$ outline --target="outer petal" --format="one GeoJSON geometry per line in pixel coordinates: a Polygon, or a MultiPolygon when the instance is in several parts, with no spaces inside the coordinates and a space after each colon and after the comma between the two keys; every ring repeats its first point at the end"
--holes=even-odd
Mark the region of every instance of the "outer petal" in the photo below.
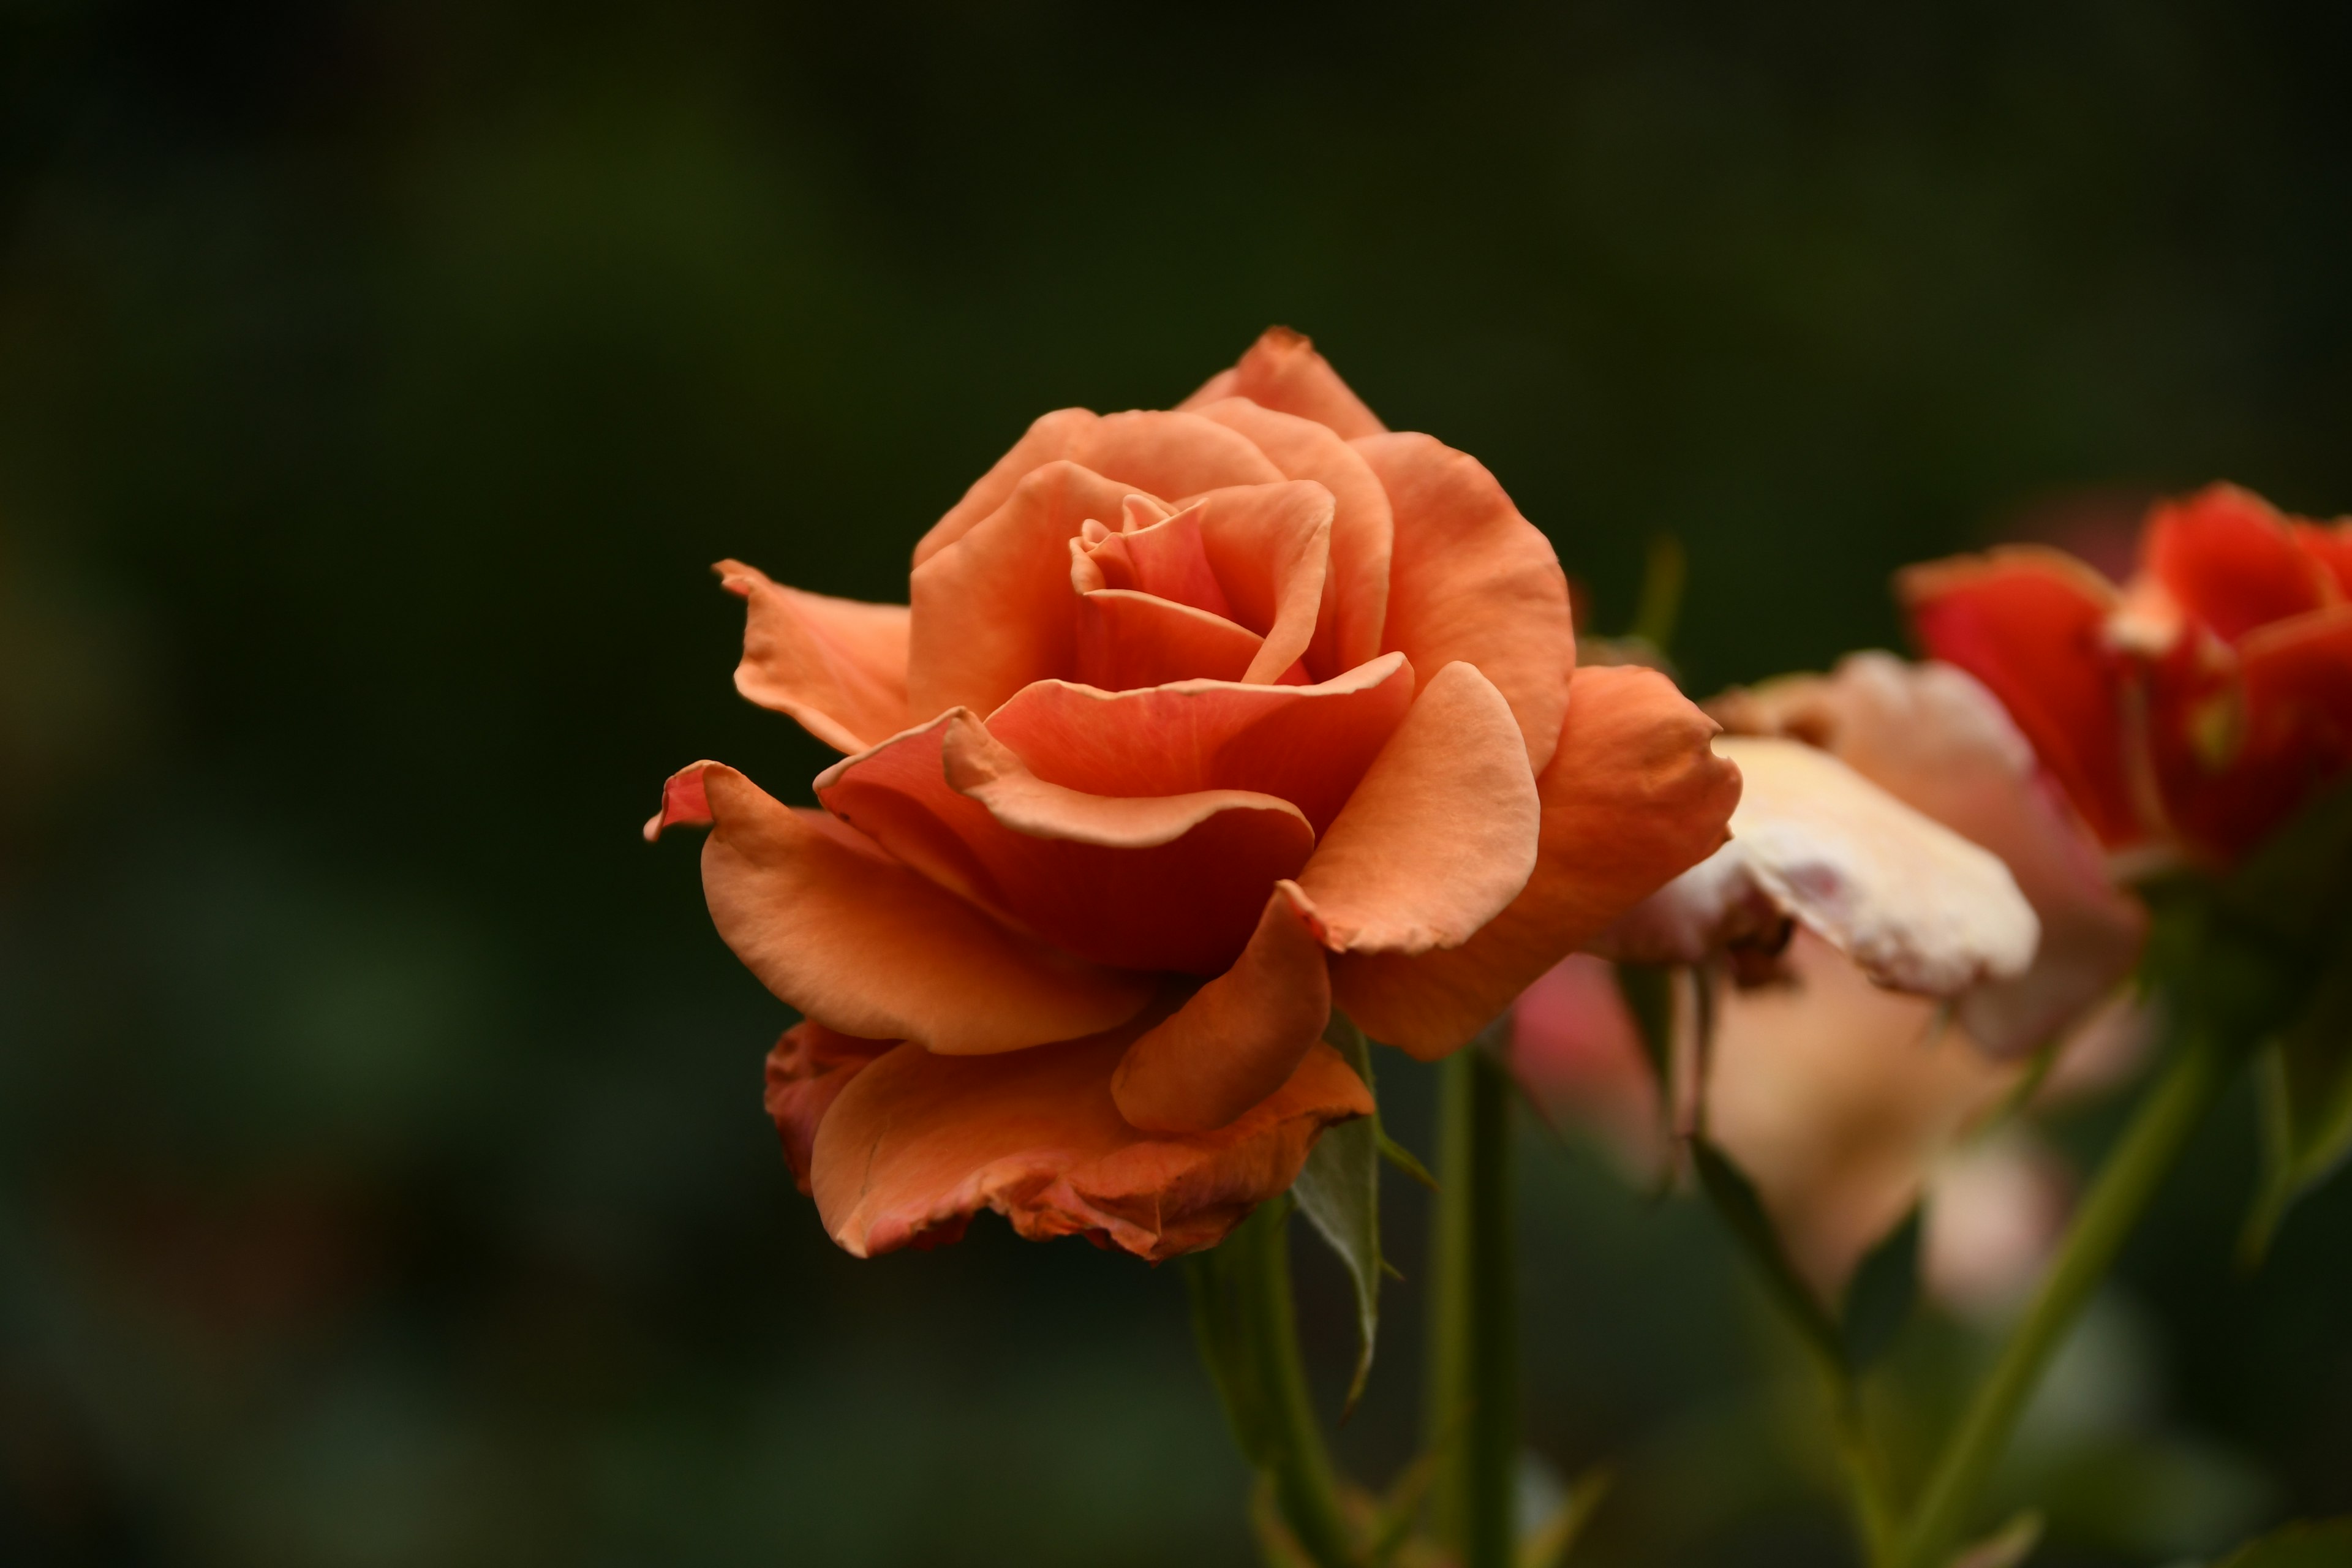
{"type": "Polygon", "coordinates": [[[755,569],[731,560],[717,563],[724,587],[748,604],[744,652],[734,679],[738,691],[751,701],[791,715],[817,738],[843,752],[857,752],[906,727],[909,612],[907,606],[868,604],[811,594],[774,583],[755,569]]]}
{"type": "Polygon", "coordinates": [[[1068,542],[1087,521],[1118,519],[1130,488],[1074,463],[1056,460],[1024,475],[1001,507],[918,566],[910,578],[913,612],[907,675],[910,713],[918,723],[961,704],[986,712],[1032,681],[1066,675],[1075,668],[1077,595],[1072,589],[1068,542]]]}
{"type": "Polygon", "coordinates": [[[2305,554],[2325,567],[2334,581],[2336,595],[2352,599],[2352,519],[2340,519],[2330,525],[2300,521],[2294,524],[2294,536],[2305,554]]]}
{"type": "Polygon", "coordinates": [[[2261,627],[2242,643],[2236,679],[2219,681],[2210,695],[2173,703],[2160,673],[2152,747],[2168,811],[2179,833],[2205,853],[2227,861],[2254,847],[2319,791],[2352,771],[2352,605],[2339,605],[2261,627]],[[2212,718],[2221,718],[2224,740],[2218,747],[2202,739],[2212,718]]]}
{"type": "Polygon", "coordinates": [[[1099,417],[1087,409],[1073,407],[1051,412],[1034,420],[1024,435],[917,543],[912,561],[917,568],[1002,507],[1021,480],[1034,470],[1054,461],[1071,458],[1099,417]]]}
{"type": "MultiPolygon", "coordinates": [[[[1009,1051],[1109,1028],[1139,1014],[1155,992],[1153,980],[1087,965],[1008,930],[821,814],[785,808],[730,767],[707,762],[693,768],[715,827],[703,850],[703,879],[714,921],[730,948],[779,997],[834,1031],[871,1039],[904,1038],[946,1053],[1009,1051]]],[[[674,798],[690,806],[692,791],[674,782],[665,792],[667,819],[691,821],[667,810],[674,798]]]]}
{"type": "Polygon", "coordinates": [[[1794,676],[1727,696],[1709,707],[1736,732],[1793,736],[1822,747],[1885,791],[2001,858],[2040,918],[2043,935],[2032,969],[2017,980],[1977,988],[1962,1002],[1962,1017],[1974,1039],[1997,1055],[2012,1055],[2045,1045],[2116,986],[2137,961],[2147,925],[2145,909],[2111,882],[2089,838],[2037,771],[2032,749],[1991,694],[1965,672],[1942,664],[1909,664],[1883,652],[1848,656],[1830,678],[1794,676]]]}
{"type": "Polygon", "coordinates": [[[1255,933],[1232,969],[1204,984],[1177,1012],[1142,1035],[1121,1058],[1112,1082],[1113,1098],[1129,1123],[1147,1131],[1181,1133],[1210,1131],[1229,1124],[1286,1083],[1329,1022],[1330,1002],[1326,960],[1290,883],[1283,883],[1269,900],[1255,933]]]}
{"type": "Polygon", "coordinates": [[[1784,957],[1789,984],[1719,991],[1707,1104],[1710,1132],[1755,1184],[1792,1260],[1826,1303],[1840,1299],[1858,1260],[1910,1210],[1935,1163],[2008,1094],[2021,1069],[1990,1061],[1957,1031],[1937,1028],[1935,1003],[1879,989],[1825,943],[1801,930],[1784,957]]]}
{"type": "Polygon", "coordinates": [[[1913,567],[1897,575],[1897,590],[1928,653],[1969,673],[1993,691],[2098,837],[2112,848],[2142,842],[2147,832],[2127,779],[2123,742],[2123,689],[2114,661],[2103,645],[2103,626],[2116,599],[2113,586],[2088,567],[2060,552],[2036,547],[2012,548],[1913,567]]]}
{"type": "Polygon", "coordinates": [[[1417,953],[1460,946],[1520,895],[1536,863],[1541,817],[1538,793],[1511,711],[1499,692],[1475,666],[1457,662],[1438,670],[1365,775],[1298,877],[1318,933],[1335,952],[1417,953]]]}
{"type": "Polygon", "coordinates": [[[1242,789],[1276,796],[1297,805],[1319,833],[1327,829],[1412,704],[1415,672],[1401,655],[1390,654],[1324,683],[1307,687],[1255,686],[1201,680],[1114,693],[1059,681],[1039,681],[1018,693],[987,719],[991,733],[1017,752],[1040,777],[1089,793],[1112,795],[1175,795],[1207,789],[1242,789]]]}
{"type": "Polygon", "coordinates": [[[2299,546],[2284,518],[2263,498],[2231,484],[2215,484],[2185,499],[2158,506],[2150,516],[2142,542],[2146,569],[2189,615],[2228,642],[2236,643],[2259,626],[2319,608],[2335,587],[2331,573],[2299,546]]]}
{"type": "Polygon", "coordinates": [[[1269,328],[1233,368],[1213,378],[1179,406],[1193,410],[1232,396],[1246,397],[1263,406],[1322,423],[1346,440],[1384,433],[1386,428],[1319,354],[1307,337],[1280,326],[1269,328]]]}
{"type": "Polygon", "coordinates": [[[1394,542],[1385,636],[1387,647],[1403,651],[1418,669],[1432,670],[1457,658],[1476,665],[1507,700],[1522,731],[1531,769],[1542,772],[1558,740],[1576,658],[1566,577],[1548,540],[1519,514],[1493,476],[1473,458],[1421,434],[1369,437],[1355,443],[1388,491],[1394,511],[1394,542]]]}
{"type": "Polygon", "coordinates": [[[1233,430],[1189,412],[1139,410],[1106,416],[1081,440],[1072,455],[1085,466],[1138,489],[1173,500],[1225,487],[1279,482],[1285,476],[1252,442],[1233,430]]]}
{"type": "Polygon", "coordinates": [[[1386,491],[1363,458],[1331,428],[1314,420],[1276,411],[1244,397],[1231,397],[1202,405],[1198,412],[1248,437],[1288,478],[1318,481],[1335,497],[1329,560],[1320,615],[1307,660],[1313,672],[1326,677],[1354,667],[1379,655],[1386,614],[1393,540],[1393,519],[1386,491]]]}
{"type": "Polygon", "coordinates": [[[1738,771],[1708,748],[1717,727],[1657,672],[1631,667],[1581,668],[1554,759],[1538,781],[1542,811],[1538,866],[1519,897],[1460,948],[1415,955],[1351,955],[1334,960],[1335,1000],[1372,1036],[1431,1060],[1460,1046],[1498,1015],[1532,982],[1641,899],[1721,846],[1740,787],[1738,771]]]}
{"type": "Polygon", "coordinates": [[[1649,962],[1693,962],[1744,930],[1748,910],[1759,897],[1828,940],[1879,984],[1924,994],[1954,996],[1989,979],[2012,979],[2027,971],[2040,939],[2039,921],[2002,861],[1876,786],[1827,753],[1796,741],[1760,737],[1719,739],[1716,751],[1739,766],[1746,787],[1731,820],[1732,842],[1640,906],[1612,930],[1611,950],[1619,957],[1649,962]]]}
{"type": "Polygon", "coordinates": [[[777,1126],[790,1168],[802,1193],[810,1193],[811,1153],[818,1126],[830,1105],[858,1070],[901,1042],[868,1040],[839,1034],[808,1019],[784,1032],[766,1059],[765,1109],[777,1126]]]}
{"type": "Polygon", "coordinates": [[[1296,875],[1313,846],[1313,830],[1296,806],[1269,795],[1229,789],[1149,797],[1113,797],[1077,791],[1038,778],[966,710],[960,710],[826,771],[814,786],[824,806],[933,878],[1086,959],[1119,967],[1213,974],[1223,971],[1244,947],[1275,881],[1296,875]]]}
{"type": "Polygon", "coordinates": [[[957,1239],[972,1214],[992,1207],[1031,1240],[1078,1233],[1157,1260],[1213,1246],[1254,1206],[1287,1190],[1324,1127],[1372,1110],[1371,1096],[1337,1053],[1318,1041],[1277,1092],[1217,1131],[1186,1136],[1146,1133],[1123,1120],[1111,1096],[1111,1074],[1132,1037],[1123,1032],[1003,1057],[950,1058],[902,1046],[862,1070],[835,1100],[817,1131],[812,1184],[823,1222],[840,1247],[859,1257],[957,1239]]]}

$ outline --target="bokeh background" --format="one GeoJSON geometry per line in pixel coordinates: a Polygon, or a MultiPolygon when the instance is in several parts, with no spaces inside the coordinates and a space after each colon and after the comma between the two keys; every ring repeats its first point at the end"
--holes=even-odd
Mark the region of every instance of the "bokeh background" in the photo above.
{"type": "MultiPolygon", "coordinates": [[[[1681,665],[1695,693],[1900,639],[1885,582],[1896,564],[1999,537],[2113,523],[2150,493],[2227,475],[2320,515],[2352,510],[2352,11],[2239,0],[1514,6],[509,5],[7,0],[0,26],[0,1560],[36,1564],[1177,1564],[1246,1560],[1245,1480],[1192,1353],[1177,1272],[980,1225],[960,1247],[860,1265],[833,1251],[791,1184],[758,1102],[762,1051],[788,1018],[711,936],[690,846],[636,837],[668,770],[719,755],[788,794],[824,763],[815,744],[730,692],[740,615],[706,570],[730,553],[824,592],[896,598],[911,541],[1040,410],[1165,405],[1278,321],[1311,332],[1381,414],[1481,455],[1590,588],[1597,629],[1622,626],[1654,534],[1689,548],[1681,665]]],[[[2211,1128],[2037,1410],[2020,1476],[2053,1500],[2050,1564],[2177,1562],[2274,1519],[2352,1505],[2352,1194],[2313,1201],[2256,1276],[2229,1262],[2252,1159],[2242,1099],[2211,1128]]],[[[1591,1563],[1835,1563],[1844,1550],[1788,1352],[1705,1213],[1630,1195],[1591,1152],[1528,1129],[1524,1156],[1531,1488],[1611,1460],[1621,1471],[1591,1563]]],[[[1412,1447],[1419,1293],[1391,1289],[1384,1358],[1342,1454],[1382,1479],[1412,1447]]],[[[1349,1331],[1335,1273],[1303,1256],[1308,1329],[1332,1399],[1349,1331]]],[[[1967,1330],[1927,1319],[1901,1352],[1928,1382],[1973,1353],[1967,1330]]],[[[1383,1079],[1406,1140],[1426,1148],[1426,1079],[1398,1058],[1383,1079]]],[[[1391,1188],[1391,1245],[1416,1272],[1418,1195],[1391,1188]]],[[[2095,1146],[2111,1110],[2064,1130],[2095,1146]]]]}

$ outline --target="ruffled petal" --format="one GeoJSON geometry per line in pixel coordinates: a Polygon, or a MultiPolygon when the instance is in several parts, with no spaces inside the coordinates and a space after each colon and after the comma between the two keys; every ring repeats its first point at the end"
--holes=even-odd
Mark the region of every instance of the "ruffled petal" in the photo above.
{"type": "Polygon", "coordinates": [[[2306,555],[2322,565],[2333,580],[2337,596],[2352,599],[2352,518],[2327,524],[2299,521],[2293,525],[2296,541],[2306,555]]]}
{"type": "MultiPolygon", "coordinates": [[[[867,1039],[907,1039],[936,1051],[961,1054],[1013,1050],[1108,1029],[1139,1015],[1156,993],[1152,978],[1088,965],[1009,930],[821,813],[786,808],[730,767],[707,762],[693,768],[714,829],[703,849],[703,880],[714,923],[731,950],[777,996],[830,1029],[867,1039]]],[[[664,799],[683,798],[691,792],[673,781],[664,799]]]]}
{"type": "Polygon", "coordinates": [[[1360,438],[1355,445],[1384,485],[1393,509],[1393,554],[1384,637],[1387,647],[1402,651],[1418,669],[1433,670],[1454,659],[1473,663],[1502,692],[1517,719],[1531,769],[1539,773],[1549,762],[1559,736],[1575,663],[1575,642],[1566,579],[1549,541],[1520,515],[1494,477],[1474,458],[1421,434],[1396,434],[1360,438]]]}
{"type": "Polygon", "coordinates": [[[1077,594],[1073,590],[1068,542],[1087,521],[1118,519],[1130,487],[1072,462],[1055,461],[1034,469],[1018,482],[1000,507],[917,567],[911,576],[912,621],[907,675],[910,718],[919,723],[959,705],[987,712],[1032,681],[1067,675],[1075,667],[1077,594]]]}
{"type": "Polygon", "coordinates": [[[1316,934],[1309,930],[1293,884],[1283,883],[1270,898],[1251,942],[1230,970],[1208,982],[1173,1014],[1139,1037],[1120,1060],[1112,1083],[1114,1100],[1126,1121],[1145,1131],[1180,1133],[1210,1131],[1230,1123],[1286,1083],[1329,1022],[1330,999],[1326,960],[1316,934]]]}
{"type": "Polygon", "coordinates": [[[1880,985],[1923,994],[1953,997],[1990,980],[2012,980],[2028,971],[2040,939],[2040,922],[2005,865],[1995,856],[1903,803],[1833,757],[1801,742],[1767,737],[1727,737],[1716,742],[1717,752],[1739,766],[1744,784],[1728,844],[1626,915],[1610,932],[1612,955],[1637,962],[1689,963],[1750,932],[1753,909],[1761,901],[1822,935],[1880,985]]]}
{"type": "Polygon", "coordinates": [[[1077,610],[1076,674],[1085,684],[1108,691],[1122,691],[1197,679],[1239,682],[1264,646],[1265,638],[1221,616],[1140,591],[1107,588],[1082,594],[1077,610]]]}
{"type": "Polygon", "coordinates": [[[901,1042],[892,1040],[867,1040],[842,1035],[809,1019],[784,1032],[767,1058],[764,1107],[778,1129],[788,1163],[801,1192],[809,1194],[813,1148],[817,1128],[830,1105],[858,1070],[901,1042]]]}
{"type": "Polygon", "coordinates": [[[2227,861],[2253,847],[2322,789],[2352,773],[2352,605],[2339,605],[2259,627],[2239,646],[2236,676],[2179,694],[2159,676],[2151,747],[2168,816],[2177,830],[2204,855],[2227,861]]]}
{"type": "Polygon", "coordinates": [[[2045,1045],[2111,992],[2136,963],[2147,928],[2145,908],[2113,884],[2087,835],[2037,769],[2032,749],[1992,695],[1966,672],[1943,664],[1909,664],[1883,652],[1849,655],[1831,677],[1790,677],[1721,699],[1709,708],[1737,733],[1788,735],[1818,745],[1887,792],[2002,858],[2042,921],[2042,940],[2031,970],[2015,980],[1978,986],[1962,999],[1959,1014],[1973,1038],[1998,1056],[2016,1055],[2045,1045]]]}
{"type": "Polygon", "coordinates": [[[1048,463],[1070,458],[1099,417],[1089,410],[1073,407],[1051,412],[1034,420],[1024,435],[919,542],[912,555],[917,568],[998,510],[1027,475],[1048,463]]]}
{"type": "Polygon", "coordinates": [[[1241,789],[1274,795],[1297,805],[1319,835],[1331,823],[1412,704],[1415,673],[1401,655],[1391,653],[1333,679],[1312,686],[1253,686],[1199,679],[1147,689],[1111,692],[1060,681],[1042,681],[1026,688],[987,718],[991,733],[1021,755],[1040,778],[1107,796],[1172,795],[1207,789],[1241,789]]]}
{"type": "Polygon", "coordinates": [[[1172,500],[1226,487],[1279,482],[1285,476],[1250,440],[1230,428],[1190,412],[1136,410],[1103,416],[1075,447],[1072,457],[1087,467],[1132,488],[1172,500]]]}
{"type": "Polygon", "coordinates": [[[1334,952],[1411,954],[1459,946],[1519,896],[1537,861],[1541,806],[1515,720],[1502,695],[1475,666],[1457,661],[1437,671],[1365,775],[1298,877],[1317,933],[1334,952]]]}
{"type": "Polygon", "coordinates": [[[1179,406],[1185,409],[1200,408],[1232,396],[1246,397],[1263,406],[1324,424],[1345,440],[1381,434],[1387,429],[1316,350],[1308,337],[1279,325],[1266,330],[1233,368],[1213,378],[1179,406]]]}
{"type": "Polygon", "coordinates": [[[959,710],[821,773],[814,787],[826,808],[870,836],[902,860],[1083,959],[1124,968],[1217,974],[1244,948],[1275,881],[1296,875],[1313,847],[1313,829],[1296,805],[1268,795],[1227,789],[1154,796],[1110,796],[1075,790],[1037,776],[967,710],[959,710]]]}
{"type": "Polygon", "coordinates": [[[1721,846],[1740,787],[1738,770],[1709,749],[1717,727],[1654,670],[1616,666],[1580,669],[1554,760],[1537,782],[1542,811],[1538,861],[1523,892],[1460,948],[1416,955],[1348,955],[1333,960],[1334,998],[1370,1035],[1430,1060],[1449,1053],[1496,1017],[1533,981],[1645,896],[1721,846]]]}
{"type": "Polygon", "coordinates": [[[746,601],[747,616],[743,656],[734,677],[738,692],[752,702],[791,715],[818,739],[842,752],[858,752],[908,725],[908,607],[870,604],[811,594],[775,583],[755,569],[730,559],[716,565],[725,589],[746,601]]]}
{"type": "Polygon", "coordinates": [[[2331,573],[2299,546],[2284,518],[2263,498],[2236,486],[2217,483],[2185,499],[2158,505],[2149,517],[2143,541],[2145,568],[2189,616],[2228,642],[2236,643],[2259,626],[2319,608],[2335,588],[2331,573]]]}
{"type": "Polygon", "coordinates": [[[2097,836],[2111,847],[2131,847],[2147,837],[2125,762],[2123,689],[2114,659],[2103,643],[2105,623],[2117,598],[2113,584],[2074,558],[2039,547],[2011,547],[1982,555],[1914,566],[1897,575],[1897,592],[1927,653],[1974,676],[1998,698],[2097,836]]]}
{"type": "Polygon", "coordinates": [[[1388,598],[1393,537],[1392,513],[1385,489],[1360,454],[1325,424],[1260,405],[1245,397],[1229,397],[1202,405],[1198,412],[1246,436],[1290,479],[1317,480],[1331,492],[1335,501],[1322,606],[1306,659],[1311,671],[1326,678],[1362,663],[1380,654],[1388,598]]]}
{"type": "Polygon", "coordinates": [[[1243,679],[1251,685],[1275,682],[1307,652],[1315,631],[1326,579],[1333,510],[1331,492],[1314,481],[1287,481],[1277,484],[1221,489],[1199,497],[1201,538],[1207,558],[1240,623],[1264,633],[1264,644],[1243,679]]]}
{"type": "Polygon", "coordinates": [[[1335,1051],[1318,1041],[1276,1093],[1214,1132],[1183,1135],[1145,1133],[1121,1117],[1111,1093],[1111,1077],[1132,1036],[1115,1034],[987,1058],[941,1057],[902,1046],[860,1071],[831,1106],[814,1140],[813,1186],[823,1224],[839,1246],[859,1257],[955,1240],[980,1209],[994,1209],[1030,1240],[1080,1234],[1154,1261],[1214,1245],[1255,1205],[1288,1189],[1323,1128],[1372,1110],[1370,1093],[1335,1051]]]}

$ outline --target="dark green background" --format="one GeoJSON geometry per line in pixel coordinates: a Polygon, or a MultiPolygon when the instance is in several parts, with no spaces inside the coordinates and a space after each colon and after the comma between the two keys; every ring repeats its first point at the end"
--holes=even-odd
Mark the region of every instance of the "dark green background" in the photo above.
{"type": "MultiPolygon", "coordinates": [[[[1899,637],[1884,584],[1898,563],[2227,475],[2305,510],[2352,510],[2352,31],[2343,6],[2158,4],[1402,6],[150,5],[8,0],[0,33],[0,1559],[40,1564],[1170,1563],[1242,1561],[1244,1481],[1191,1352],[1174,1273],[980,1224],[961,1247],[860,1265],[830,1249],[758,1106],[761,1055],[786,1018],[710,935],[689,847],[636,840],[666,772],[709,754],[793,792],[824,754],[729,689],[740,617],[705,570],[729,553],[825,592],[898,597],[910,542],[1036,412],[1168,404],[1278,321],[1309,331],[1379,412],[1482,456],[1621,626],[1653,533],[1690,547],[1683,663],[1696,692],[1899,637]]],[[[2201,1145],[2038,1425],[2032,1483],[2059,1500],[2053,1563],[2157,1563],[2294,1510],[2352,1510],[2352,1203],[2340,1189],[2300,1213],[2263,1276],[2227,1267],[2250,1146],[2241,1103],[2201,1145]]],[[[1627,1197],[1585,1152],[1528,1139],[1530,1438],[1556,1472],[1623,1463],[1594,1563],[1819,1564],[1843,1550],[1800,1434],[1812,1413],[1705,1215],[1627,1197]]],[[[1389,1353],[1342,1449],[1377,1478],[1411,1443],[1418,1287],[1392,1289],[1389,1353]]],[[[1318,1365],[1336,1377],[1349,1349],[1336,1277],[1316,1262],[1305,1284],[1318,1365]]],[[[1958,1331],[1925,1324],[1904,1352],[1930,1384],[1969,1353],[1958,1331]]],[[[1423,1077],[1389,1063],[1405,1134],[1424,1140],[1423,1077]]],[[[1389,1225],[1410,1275],[1420,1209],[1400,1191],[1389,1225]]]]}

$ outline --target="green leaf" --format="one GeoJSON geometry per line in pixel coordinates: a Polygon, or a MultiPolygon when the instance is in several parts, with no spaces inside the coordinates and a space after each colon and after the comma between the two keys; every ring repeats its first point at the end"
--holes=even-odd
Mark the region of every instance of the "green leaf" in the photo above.
{"type": "Polygon", "coordinates": [[[2221,1562],[2219,1568],[2352,1568],[2352,1517],[2326,1521],[2292,1524],[2249,1543],[2221,1562]]]}
{"type": "MultiPolygon", "coordinates": [[[[1301,1210],[1342,1261],[1354,1287],[1360,1349],[1346,1397],[1343,1416],[1353,1410],[1366,1384],[1374,1356],[1381,1262],[1379,1230],[1378,1193],[1381,1133],[1377,1113],[1328,1129],[1318,1141],[1292,1189],[1301,1210]]],[[[1372,1081],[1368,1046],[1361,1033],[1345,1015],[1335,1009],[1324,1036],[1370,1088],[1372,1081]]]]}
{"type": "Polygon", "coordinates": [[[1891,1344],[1915,1306],[1917,1295],[1921,1211],[1917,1206],[1863,1258],[1849,1287],[1842,1312],[1841,1339],[1847,1365],[1859,1370],[1875,1362],[1891,1344]]]}
{"type": "Polygon", "coordinates": [[[1382,1159],[1408,1177],[1433,1194],[1440,1190],[1436,1179],[1423,1162],[1410,1151],[1391,1138],[1383,1128],[1378,1129],[1377,1138],[1379,1152],[1382,1159]]]}
{"type": "Polygon", "coordinates": [[[2029,1511],[2017,1516],[1995,1534],[1963,1549],[1953,1560],[1951,1568],[2021,1568],[2042,1540],[2045,1524],[2040,1512],[2029,1511]]]}
{"type": "Polygon", "coordinates": [[[1775,1301],[1817,1352],[1843,1365],[1845,1348],[1841,1331],[1789,1258],[1769,1215],[1748,1177],[1720,1150],[1702,1135],[1689,1140],[1694,1167],[1708,1200],[1758,1269],[1775,1301]]]}
{"type": "Polygon", "coordinates": [[[2263,1158],[2263,1179],[2242,1239],[2242,1258],[2249,1264],[2259,1263],[2292,1204],[2326,1180],[2352,1152],[2352,940],[2340,948],[2313,990],[2299,1017],[2258,1058],[2256,1080],[2263,1158]]]}

